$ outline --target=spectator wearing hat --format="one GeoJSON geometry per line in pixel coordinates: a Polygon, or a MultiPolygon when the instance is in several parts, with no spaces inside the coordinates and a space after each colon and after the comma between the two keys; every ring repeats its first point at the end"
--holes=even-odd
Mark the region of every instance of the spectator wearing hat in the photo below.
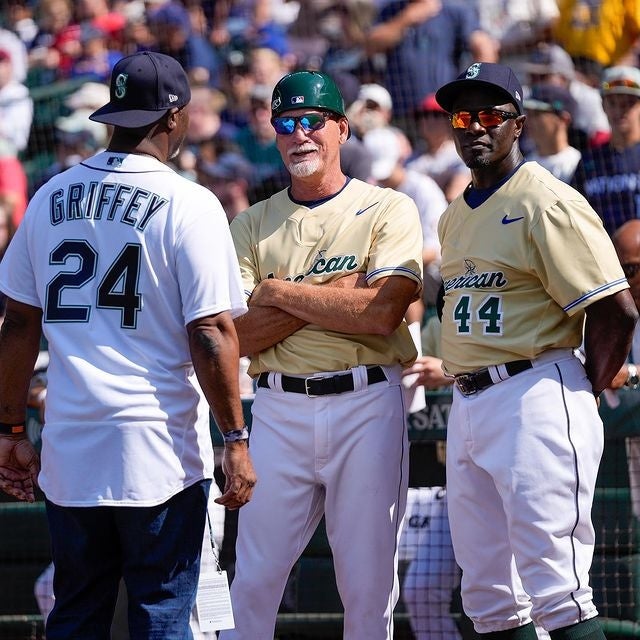
{"type": "Polygon", "coordinates": [[[348,113],[352,130],[357,136],[361,137],[374,128],[385,127],[391,123],[393,108],[393,102],[389,91],[380,84],[372,83],[361,84],[356,98],[348,109],[348,113]]]}
{"type": "MultiPolygon", "coordinates": [[[[352,130],[352,134],[340,148],[340,157],[341,169],[347,176],[368,182],[372,182],[372,158],[370,153],[363,143],[360,136],[352,130]]],[[[353,106],[356,101],[361,89],[360,80],[353,74],[346,71],[339,71],[332,75],[343,97],[346,113],[350,114],[353,106]]]]}
{"type": "Polygon", "coordinates": [[[108,132],[106,124],[92,121],[88,119],[89,112],[83,108],[68,115],[57,118],[54,125],[55,160],[44,171],[32,190],[34,191],[58,174],[90,157],[105,146],[107,142],[108,132]]]}
{"type": "MultiPolygon", "coordinates": [[[[387,127],[391,125],[393,114],[393,102],[390,92],[383,86],[376,83],[365,83],[360,86],[356,100],[347,108],[347,113],[356,138],[360,139],[370,131],[379,128],[387,127]]],[[[398,142],[405,145],[401,154],[404,162],[412,154],[412,145],[406,134],[406,130],[402,129],[403,134],[397,137],[398,142]]]]}
{"type": "Polygon", "coordinates": [[[242,153],[253,165],[256,181],[264,181],[284,173],[284,165],[276,144],[276,134],[271,123],[271,103],[272,87],[264,85],[254,85],[250,94],[250,103],[249,122],[247,127],[238,130],[233,140],[238,146],[242,153]]]}
{"type": "Polygon", "coordinates": [[[604,72],[601,87],[604,109],[611,126],[611,138],[608,143],[596,149],[584,150],[574,178],[575,185],[601,217],[608,232],[612,234],[627,220],[640,218],[640,181],[638,177],[640,170],[640,71],[637,67],[618,66],[609,68],[604,72]]]}
{"type": "Polygon", "coordinates": [[[156,41],[153,49],[173,57],[185,68],[192,84],[204,84],[215,87],[219,86],[221,61],[212,45],[200,34],[194,32],[191,26],[189,15],[184,5],[174,0],[170,0],[149,12],[147,17],[151,32],[155,37],[156,41]]]}
{"type": "MultiPolygon", "coordinates": [[[[423,242],[422,256],[424,269],[423,292],[424,301],[428,304],[435,304],[436,295],[441,279],[439,274],[440,246],[437,234],[438,222],[448,203],[443,192],[432,178],[409,168],[405,167],[406,149],[410,145],[402,131],[393,127],[377,127],[364,134],[363,143],[372,155],[372,176],[376,183],[380,186],[394,189],[411,197],[416,204],[420,217],[423,242]]],[[[408,314],[408,320],[422,320],[422,312],[414,316],[408,314]]],[[[410,312],[415,311],[417,307],[410,307],[410,312]]]]}
{"type": "MultiPolygon", "coordinates": [[[[9,31],[16,35],[23,45],[24,64],[26,69],[27,54],[24,48],[29,49],[38,31],[38,27],[34,19],[35,2],[32,0],[6,0],[5,25],[9,31]]],[[[3,40],[0,36],[0,45],[3,40]]]]}
{"type": "Polygon", "coordinates": [[[576,103],[568,90],[560,86],[549,84],[539,84],[533,86],[530,96],[523,102],[527,113],[527,130],[536,150],[528,154],[526,159],[537,162],[547,169],[555,176],[564,182],[570,183],[581,157],[581,152],[569,144],[569,133],[576,108],[576,103]]]}
{"type": "Polygon", "coordinates": [[[235,216],[250,206],[249,193],[254,171],[252,166],[241,154],[234,152],[223,152],[215,162],[200,162],[197,166],[197,179],[199,183],[206,187],[217,196],[227,216],[228,221],[231,222],[235,216]]]}
{"type": "Polygon", "coordinates": [[[70,74],[71,77],[83,77],[98,82],[108,82],[112,70],[118,60],[123,57],[120,51],[109,49],[108,44],[108,34],[102,29],[88,22],[81,24],[80,41],[82,49],[79,57],[73,62],[70,74]]]}
{"type": "Polygon", "coordinates": [[[109,88],[107,84],[97,82],[87,81],[65,99],[64,103],[67,108],[72,111],[83,110],[92,112],[104,104],[109,101],[109,88]]]}
{"type": "Polygon", "coordinates": [[[11,53],[4,49],[0,49],[0,137],[9,153],[15,156],[27,147],[33,116],[33,102],[26,86],[15,80],[12,65],[11,53]]]}
{"type": "Polygon", "coordinates": [[[569,90],[576,103],[576,108],[572,131],[572,143],[581,150],[587,146],[597,146],[605,142],[610,134],[610,126],[602,105],[602,100],[599,90],[588,85],[576,74],[574,64],[568,53],[561,47],[555,44],[541,43],[532,53],[524,67],[524,72],[528,75],[529,87],[539,83],[555,84],[569,90]]]}
{"type": "Polygon", "coordinates": [[[416,112],[416,118],[420,140],[423,144],[424,152],[410,160],[407,164],[408,168],[430,177],[436,182],[449,202],[459,195],[469,183],[471,178],[470,172],[457,153],[452,135],[449,114],[437,103],[434,93],[430,93],[423,100],[416,112]]]}

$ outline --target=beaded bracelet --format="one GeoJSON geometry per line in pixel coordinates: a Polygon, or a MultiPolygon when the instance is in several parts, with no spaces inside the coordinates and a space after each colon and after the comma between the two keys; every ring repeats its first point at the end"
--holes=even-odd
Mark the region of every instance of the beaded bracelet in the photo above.
{"type": "Polygon", "coordinates": [[[20,423],[8,423],[0,422],[0,434],[5,435],[16,435],[21,434],[25,432],[25,427],[24,422],[20,423]]]}
{"type": "Polygon", "coordinates": [[[226,443],[230,442],[245,441],[249,439],[249,431],[247,427],[243,428],[229,431],[222,434],[224,442],[226,443]]]}

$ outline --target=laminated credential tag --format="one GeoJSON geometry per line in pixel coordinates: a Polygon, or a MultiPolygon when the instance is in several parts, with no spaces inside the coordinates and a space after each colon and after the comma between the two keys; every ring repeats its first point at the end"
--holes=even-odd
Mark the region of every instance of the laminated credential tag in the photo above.
{"type": "Polygon", "coordinates": [[[231,629],[235,627],[227,575],[227,571],[219,571],[213,566],[201,567],[196,600],[196,608],[200,629],[204,632],[231,629]]]}

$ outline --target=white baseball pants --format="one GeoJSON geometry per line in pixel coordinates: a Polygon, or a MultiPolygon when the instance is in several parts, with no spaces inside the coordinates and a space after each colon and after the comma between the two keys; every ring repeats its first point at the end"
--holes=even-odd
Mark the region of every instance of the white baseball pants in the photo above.
{"type": "Polygon", "coordinates": [[[588,576],[593,554],[595,536],[590,515],[599,463],[603,448],[603,427],[583,365],[566,349],[535,360],[533,368],[466,398],[455,388],[447,435],[447,482],[449,517],[456,558],[462,569],[462,596],[464,608],[479,633],[505,630],[533,621],[549,631],[597,616],[588,576]]]}
{"type": "Polygon", "coordinates": [[[365,366],[353,369],[356,386],[353,392],[309,398],[302,394],[259,388],[254,401],[250,449],[258,481],[251,501],[240,509],[236,570],[231,590],[236,630],[222,632],[220,640],[272,640],[277,612],[290,571],[309,541],[324,512],[328,538],[333,554],[337,586],[344,606],[344,640],[391,640],[393,636],[393,609],[398,598],[397,550],[400,528],[405,511],[408,476],[408,441],[399,367],[385,368],[388,380],[367,386],[365,366]]]}

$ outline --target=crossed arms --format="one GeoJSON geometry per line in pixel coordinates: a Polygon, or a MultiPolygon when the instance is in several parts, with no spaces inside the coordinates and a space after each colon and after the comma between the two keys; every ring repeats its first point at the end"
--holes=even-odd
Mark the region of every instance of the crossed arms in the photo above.
{"type": "Polygon", "coordinates": [[[365,274],[355,273],[321,285],[314,285],[275,279],[265,279],[256,286],[248,302],[249,312],[234,320],[239,339],[241,355],[249,355],[261,352],[288,337],[307,324],[312,323],[325,329],[348,334],[368,334],[389,335],[399,326],[410,303],[418,295],[420,288],[418,282],[403,276],[390,276],[378,279],[369,286],[365,280],[365,274]]]}

